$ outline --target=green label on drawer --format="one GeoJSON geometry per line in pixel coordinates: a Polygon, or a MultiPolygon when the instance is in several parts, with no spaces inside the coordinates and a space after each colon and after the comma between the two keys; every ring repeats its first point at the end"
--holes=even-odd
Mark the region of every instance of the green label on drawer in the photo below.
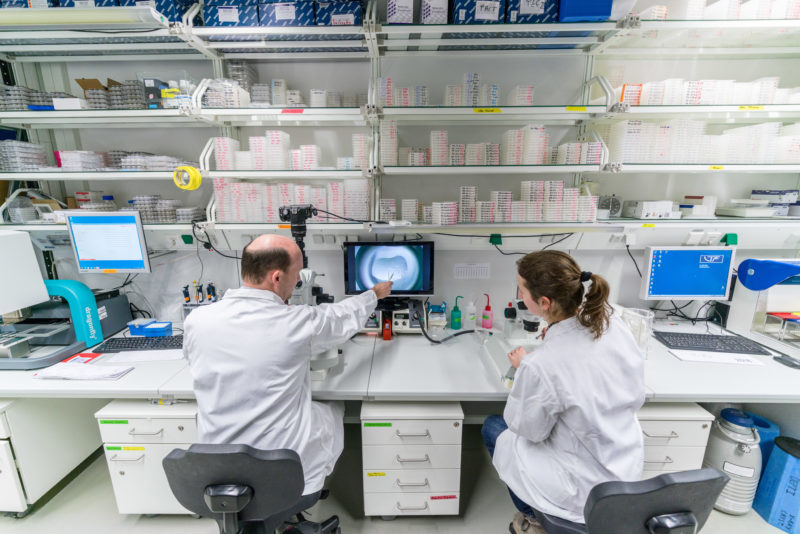
{"type": "Polygon", "coordinates": [[[379,422],[371,423],[365,422],[363,427],[391,427],[393,423],[383,423],[379,422]]]}
{"type": "Polygon", "coordinates": [[[107,445],[106,450],[111,451],[120,451],[123,449],[119,446],[108,446],[107,445]]]}
{"type": "Polygon", "coordinates": [[[128,420],[101,420],[100,419],[99,424],[123,424],[127,425],[128,424],[128,420]]]}

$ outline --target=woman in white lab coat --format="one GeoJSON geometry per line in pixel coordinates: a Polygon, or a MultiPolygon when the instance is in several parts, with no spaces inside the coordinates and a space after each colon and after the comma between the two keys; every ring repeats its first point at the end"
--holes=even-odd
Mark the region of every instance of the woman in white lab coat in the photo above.
{"type": "Polygon", "coordinates": [[[611,480],[639,480],[643,465],[643,444],[641,430],[636,415],[645,398],[642,356],[629,330],[613,312],[607,301],[609,290],[607,282],[598,275],[582,271],[570,255],[557,251],[541,251],[528,254],[517,263],[517,279],[520,295],[531,313],[544,317],[548,323],[543,344],[530,353],[519,347],[508,356],[517,373],[503,415],[490,416],[483,425],[482,434],[499,476],[507,485],[518,512],[509,528],[512,533],[544,532],[534,519],[534,510],[583,524],[583,508],[589,492],[596,484],[611,480]]]}

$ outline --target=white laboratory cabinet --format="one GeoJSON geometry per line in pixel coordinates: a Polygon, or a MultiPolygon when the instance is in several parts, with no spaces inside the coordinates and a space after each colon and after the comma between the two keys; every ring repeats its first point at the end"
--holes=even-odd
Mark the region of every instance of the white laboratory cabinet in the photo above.
{"type": "Polygon", "coordinates": [[[642,429],[644,441],[644,460],[643,479],[650,478],[664,473],[697,469],[701,468],[707,444],[711,426],[714,416],[695,403],[648,403],[643,406],[637,415],[642,429]]]}
{"type": "Polygon", "coordinates": [[[364,402],[361,409],[364,504],[365,516],[431,515],[455,515],[459,514],[460,494],[461,447],[464,415],[459,403],[364,402]]]}
{"type": "Polygon", "coordinates": [[[101,446],[100,436],[91,415],[107,401],[92,399],[0,399],[0,513],[6,512],[23,515],[41,498],[101,446]]]}
{"type": "Polygon", "coordinates": [[[194,401],[167,405],[157,404],[142,400],[114,400],[95,414],[100,431],[118,510],[121,514],[192,514],[179,504],[169,487],[162,465],[163,458],[176,448],[186,449],[197,440],[197,426],[196,422],[197,406],[194,401]]]}

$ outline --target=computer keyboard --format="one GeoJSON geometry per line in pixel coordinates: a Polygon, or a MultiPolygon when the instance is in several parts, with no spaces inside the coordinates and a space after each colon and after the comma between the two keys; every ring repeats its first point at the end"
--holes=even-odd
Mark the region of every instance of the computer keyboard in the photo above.
{"type": "Polygon", "coordinates": [[[166,350],[170,350],[181,349],[183,344],[183,335],[177,335],[173,336],[153,337],[121,337],[108,339],[92,351],[100,353],[135,351],[166,350]]]}
{"type": "Polygon", "coordinates": [[[698,351],[767,355],[771,354],[754,341],[735,335],[720,335],[654,331],[653,335],[662,343],[670,349],[698,351]]]}

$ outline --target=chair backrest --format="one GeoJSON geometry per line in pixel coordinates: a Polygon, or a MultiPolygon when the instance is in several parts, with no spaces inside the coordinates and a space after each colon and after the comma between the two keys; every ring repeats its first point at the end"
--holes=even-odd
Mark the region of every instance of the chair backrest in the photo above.
{"type": "Polygon", "coordinates": [[[267,451],[255,449],[246,445],[223,445],[193,444],[188,450],[174,449],[163,459],[163,466],[171,489],[179,503],[190,511],[201,516],[221,520],[222,514],[211,512],[204,500],[205,487],[217,485],[239,485],[251,487],[253,495],[252,499],[239,514],[239,521],[263,520],[291,507],[300,500],[304,486],[304,474],[299,455],[290,449],[267,451]]]}
{"type": "Polygon", "coordinates": [[[716,469],[708,468],[695,470],[664,474],[650,479],[632,482],[613,481],[599,484],[591,490],[584,508],[584,516],[589,534],[650,534],[647,524],[652,518],[669,514],[689,513],[693,514],[699,531],[706,522],[716,500],[730,477],[716,469]]]}

